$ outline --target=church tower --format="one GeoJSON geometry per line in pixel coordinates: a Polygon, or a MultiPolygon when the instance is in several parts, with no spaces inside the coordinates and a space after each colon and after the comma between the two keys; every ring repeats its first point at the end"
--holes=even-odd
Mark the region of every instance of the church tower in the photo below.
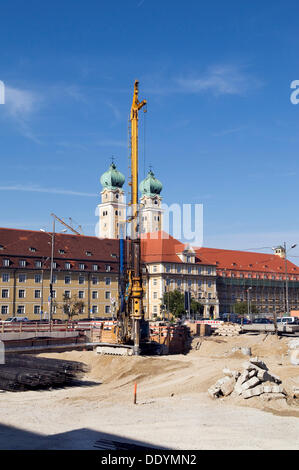
{"type": "Polygon", "coordinates": [[[113,162],[105,173],[101,176],[100,181],[102,186],[101,197],[101,202],[98,206],[98,212],[100,217],[99,230],[99,237],[113,239],[119,238],[120,234],[120,229],[124,226],[126,219],[126,205],[124,192],[122,188],[126,179],[123,174],[117,170],[115,163],[113,162]]]}
{"type": "Polygon", "coordinates": [[[162,190],[162,184],[156,177],[151,169],[148,174],[144,180],[140,183],[139,188],[141,193],[140,204],[140,229],[141,233],[145,233],[154,232],[162,230],[162,217],[163,213],[161,205],[162,198],[161,198],[160,194],[162,190]]]}

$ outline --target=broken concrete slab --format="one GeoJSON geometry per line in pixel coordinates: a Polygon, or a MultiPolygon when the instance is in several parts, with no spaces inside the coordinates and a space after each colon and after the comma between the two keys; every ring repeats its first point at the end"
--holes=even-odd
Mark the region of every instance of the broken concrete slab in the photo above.
{"type": "Polygon", "coordinates": [[[253,388],[257,385],[260,384],[260,381],[258,377],[254,376],[244,383],[241,386],[242,391],[244,391],[248,389],[253,388]]]}
{"type": "Polygon", "coordinates": [[[293,365],[299,365],[299,349],[295,349],[290,351],[290,363],[293,365]]]}
{"type": "Polygon", "coordinates": [[[268,370],[268,368],[264,362],[262,361],[257,357],[252,357],[254,358],[250,358],[249,361],[251,363],[262,369],[267,370],[268,370]]]}
{"type": "Polygon", "coordinates": [[[230,377],[229,380],[222,384],[221,389],[221,393],[222,391],[223,396],[227,396],[231,394],[233,391],[236,383],[234,378],[232,377],[230,377]]]}
{"type": "Polygon", "coordinates": [[[243,391],[241,396],[243,396],[241,397],[247,399],[252,397],[261,395],[263,392],[263,387],[260,385],[257,386],[253,388],[249,389],[243,391]]]}

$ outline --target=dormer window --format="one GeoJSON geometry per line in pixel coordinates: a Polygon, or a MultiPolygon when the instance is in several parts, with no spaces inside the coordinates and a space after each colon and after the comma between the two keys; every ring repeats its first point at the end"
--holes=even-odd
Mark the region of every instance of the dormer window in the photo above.
{"type": "Polygon", "coordinates": [[[89,256],[93,255],[92,254],[90,251],[86,251],[86,255],[89,256]]]}
{"type": "Polygon", "coordinates": [[[60,254],[65,254],[65,250],[61,249],[58,250],[60,254]]]}
{"type": "Polygon", "coordinates": [[[79,263],[79,268],[80,270],[84,270],[85,268],[85,264],[83,263],[79,263]]]}
{"type": "Polygon", "coordinates": [[[22,267],[26,267],[26,260],[20,260],[19,262],[19,266],[22,267]]]}
{"type": "Polygon", "coordinates": [[[30,246],[29,251],[34,252],[36,252],[36,248],[32,247],[31,248],[30,246]]]}

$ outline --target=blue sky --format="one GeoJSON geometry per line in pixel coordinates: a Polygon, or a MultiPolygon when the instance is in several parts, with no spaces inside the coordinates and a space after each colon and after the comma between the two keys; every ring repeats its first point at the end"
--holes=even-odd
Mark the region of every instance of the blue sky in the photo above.
{"type": "MultiPolygon", "coordinates": [[[[108,168],[112,154],[120,170],[128,176],[127,123],[135,78],[140,80],[140,97],[148,100],[144,137],[144,115],[140,120],[140,174],[142,178],[150,164],[163,185],[164,203],[202,203],[204,207],[204,245],[222,248],[241,249],[268,247],[285,242],[299,244],[298,208],[298,188],[299,107],[290,103],[291,81],[299,79],[298,30],[298,2],[289,0],[272,2],[248,1],[185,1],[132,0],[107,2],[99,1],[5,1],[1,1],[0,58],[0,78],[6,85],[6,105],[0,105],[0,139],[1,173],[0,178],[1,226],[33,229],[50,228],[52,211],[66,220],[70,217],[83,227],[84,233],[94,235],[95,209],[100,200],[100,175],[108,168]]],[[[291,252],[299,258],[299,248],[291,252]]]]}

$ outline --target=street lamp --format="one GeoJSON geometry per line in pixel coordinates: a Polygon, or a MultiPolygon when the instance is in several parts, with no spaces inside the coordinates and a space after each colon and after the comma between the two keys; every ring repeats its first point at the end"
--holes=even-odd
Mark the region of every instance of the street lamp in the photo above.
{"type": "Polygon", "coordinates": [[[289,304],[288,287],[288,281],[287,264],[287,252],[289,251],[297,246],[297,244],[292,244],[288,251],[286,249],[286,242],[284,242],[285,260],[285,272],[286,290],[286,312],[288,317],[289,315],[289,304]]]}
{"type": "MultiPolygon", "coordinates": [[[[252,317],[252,315],[250,313],[250,291],[252,288],[253,287],[248,287],[247,292],[247,301],[248,313],[248,317],[252,317]]],[[[252,318],[251,319],[252,321],[252,318]]]]}

